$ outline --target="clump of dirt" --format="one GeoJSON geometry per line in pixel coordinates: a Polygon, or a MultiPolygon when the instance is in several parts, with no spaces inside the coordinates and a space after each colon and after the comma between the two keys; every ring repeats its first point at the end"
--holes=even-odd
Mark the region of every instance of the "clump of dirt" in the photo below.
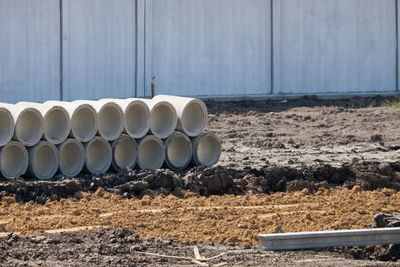
{"type": "Polygon", "coordinates": [[[351,188],[358,184],[363,190],[374,190],[380,188],[389,188],[400,190],[400,162],[385,163],[375,162],[363,162],[361,163],[346,163],[339,167],[335,167],[325,164],[321,164],[299,168],[283,167],[272,165],[260,169],[246,168],[242,169],[228,168],[220,166],[208,168],[200,167],[194,167],[186,172],[176,173],[167,169],[162,169],[151,171],[138,171],[134,170],[124,171],[117,174],[108,174],[97,177],[87,175],[79,178],[69,179],[63,177],[50,181],[38,181],[12,180],[0,182],[0,196],[12,196],[18,201],[24,202],[33,201],[44,205],[48,199],[52,200],[71,197],[80,192],[94,192],[100,187],[111,193],[130,198],[134,197],[140,198],[146,195],[154,196],[158,194],[172,194],[179,197],[183,197],[183,192],[188,190],[203,196],[229,194],[240,195],[266,193],[299,191],[306,188],[312,193],[317,191],[320,187],[331,188],[341,187],[351,188]]]}
{"type": "Polygon", "coordinates": [[[0,202],[0,219],[3,233],[17,232],[23,235],[40,234],[59,229],[98,229],[104,227],[126,227],[144,237],[169,238],[180,242],[237,244],[254,246],[258,245],[257,234],[264,233],[364,228],[368,226],[373,215],[379,213],[392,213],[397,211],[400,204],[400,192],[392,189],[381,189],[374,191],[362,191],[358,185],[352,189],[332,190],[321,187],[313,194],[307,189],[291,193],[259,194],[243,196],[225,195],[204,197],[190,191],[183,192],[184,198],[161,194],[153,198],[147,195],[141,199],[133,198],[129,199],[111,194],[100,188],[93,194],[83,192],[75,198],[47,201],[45,206],[31,202],[24,204],[16,202],[11,204],[9,199],[0,202]]]}

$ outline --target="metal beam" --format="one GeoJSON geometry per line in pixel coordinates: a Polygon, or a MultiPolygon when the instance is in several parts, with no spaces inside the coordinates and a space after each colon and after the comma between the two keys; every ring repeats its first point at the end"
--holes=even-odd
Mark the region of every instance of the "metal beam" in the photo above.
{"type": "Polygon", "coordinates": [[[309,232],[288,233],[272,234],[262,234],[258,235],[258,238],[262,247],[267,250],[279,250],[302,249],[308,249],[330,247],[353,246],[372,245],[385,244],[400,243],[400,227],[395,227],[391,228],[382,228],[372,229],[350,230],[329,231],[309,232]]]}

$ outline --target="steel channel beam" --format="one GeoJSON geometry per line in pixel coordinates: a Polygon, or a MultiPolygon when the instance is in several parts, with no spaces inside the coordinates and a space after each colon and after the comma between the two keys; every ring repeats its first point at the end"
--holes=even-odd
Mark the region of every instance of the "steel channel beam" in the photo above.
{"type": "Polygon", "coordinates": [[[267,250],[280,250],[303,249],[307,249],[331,247],[352,246],[372,245],[385,244],[400,243],[400,227],[394,227],[392,228],[382,228],[370,229],[350,230],[328,231],[305,232],[291,233],[267,234],[259,234],[258,238],[262,247],[267,250]]]}

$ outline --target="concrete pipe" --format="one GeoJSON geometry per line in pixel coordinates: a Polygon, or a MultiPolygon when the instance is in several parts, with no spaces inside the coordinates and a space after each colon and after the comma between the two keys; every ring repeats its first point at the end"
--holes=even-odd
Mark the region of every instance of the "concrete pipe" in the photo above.
{"type": "Polygon", "coordinates": [[[58,169],[58,151],[56,147],[52,144],[46,141],[41,141],[33,147],[28,148],[29,158],[29,165],[28,170],[29,174],[39,179],[45,179],[45,180],[53,178],[56,173],[58,169]]]}
{"type": "Polygon", "coordinates": [[[137,161],[139,168],[145,170],[154,169],[158,169],[162,167],[165,157],[165,150],[163,142],[156,136],[152,135],[148,135],[143,138],[139,140],[138,145],[138,161],[137,161]]]}
{"type": "Polygon", "coordinates": [[[84,168],[89,172],[95,175],[101,174],[106,172],[110,167],[112,160],[112,150],[110,145],[108,141],[101,137],[96,136],[89,142],[84,144],[85,150],[85,154],[86,158],[84,168]]]}
{"type": "Polygon", "coordinates": [[[70,130],[71,126],[70,121],[70,117],[67,111],[61,106],[56,106],[43,104],[39,103],[29,102],[20,102],[16,104],[20,106],[32,107],[36,108],[43,116],[43,138],[49,142],[56,145],[61,143],[68,137],[70,130]]]}
{"type": "Polygon", "coordinates": [[[13,136],[15,128],[15,121],[13,116],[9,109],[5,107],[0,106],[0,146],[3,146],[10,142],[13,136]]]}
{"type": "Polygon", "coordinates": [[[137,160],[137,144],[135,140],[131,137],[127,135],[124,135],[119,138],[111,143],[112,151],[113,151],[112,164],[113,169],[117,171],[128,168],[134,168],[137,160]]]}
{"type": "MultiPolygon", "coordinates": [[[[21,143],[26,146],[32,146],[36,144],[41,138],[43,134],[43,117],[41,113],[36,108],[27,106],[20,105],[14,105],[5,103],[1,103],[0,107],[7,109],[12,115],[15,126],[13,136],[13,138],[21,143]]],[[[8,121],[7,114],[3,113],[5,121],[5,128],[0,131],[8,132],[10,125],[8,121]]],[[[3,141],[4,141],[9,137],[5,137],[3,141]]],[[[5,134],[6,136],[9,134],[5,134]]]]}
{"type": "Polygon", "coordinates": [[[167,138],[176,128],[177,122],[177,118],[176,111],[173,105],[167,101],[159,100],[142,99],[148,106],[150,110],[150,130],[153,134],[162,139],[167,138]]]}
{"type": "Polygon", "coordinates": [[[181,131],[191,137],[194,137],[200,134],[203,130],[206,124],[208,115],[207,108],[204,102],[199,99],[194,98],[184,97],[165,95],[157,95],[152,99],[158,101],[168,101],[173,105],[176,110],[178,120],[177,123],[177,130],[181,131]]]}
{"type": "Polygon", "coordinates": [[[165,158],[165,163],[170,169],[177,170],[181,170],[187,167],[191,161],[193,152],[192,151],[192,144],[189,138],[184,134],[180,132],[173,132],[164,142],[166,155],[165,158]]]}
{"type": "Polygon", "coordinates": [[[124,132],[133,138],[138,139],[144,137],[148,133],[150,126],[150,112],[149,108],[146,103],[139,99],[102,99],[98,101],[111,101],[117,103],[121,107],[124,112],[124,132]]]}
{"type": "Polygon", "coordinates": [[[78,175],[82,171],[85,161],[85,150],[82,144],[79,140],[69,138],[59,145],[57,147],[59,154],[59,172],[68,177],[74,177],[78,175]]]}
{"type": "Polygon", "coordinates": [[[20,143],[15,141],[12,141],[0,149],[0,171],[2,176],[6,178],[16,177],[20,177],[22,175],[27,171],[29,159],[27,150],[26,150],[25,146],[20,143]]]}
{"type": "Polygon", "coordinates": [[[72,102],[60,101],[48,101],[44,103],[45,105],[62,106],[68,113],[70,117],[70,121],[71,129],[69,135],[69,137],[77,139],[82,142],[87,142],[91,140],[96,134],[97,130],[97,114],[95,109],[91,105],[87,104],[81,104],[72,102]]]}
{"type": "Polygon", "coordinates": [[[200,166],[211,166],[218,162],[220,157],[222,148],[221,147],[221,143],[217,136],[211,133],[207,132],[203,132],[198,136],[192,139],[193,151],[193,156],[192,160],[193,164],[200,166]]]}
{"type": "Polygon", "coordinates": [[[98,118],[98,129],[97,134],[101,136],[108,141],[112,141],[118,138],[121,134],[124,128],[124,113],[120,106],[114,102],[108,101],[103,101],[81,100],[77,100],[73,103],[78,103],[83,104],[85,103],[90,105],[96,110],[98,118]]]}

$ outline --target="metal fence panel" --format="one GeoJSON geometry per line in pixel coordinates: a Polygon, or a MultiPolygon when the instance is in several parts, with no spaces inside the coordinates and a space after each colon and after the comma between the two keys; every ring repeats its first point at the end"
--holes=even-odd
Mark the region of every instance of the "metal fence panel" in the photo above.
{"type": "Polygon", "coordinates": [[[271,89],[271,12],[270,1],[262,0],[148,0],[146,29],[148,32],[146,40],[146,51],[152,51],[146,55],[146,76],[147,80],[146,87],[150,96],[150,78],[155,75],[156,94],[162,93],[166,94],[200,96],[214,96],[265,95],[270,93],[271,89]]]}
{"type": "Polygon", "coordinates": [[[59,0],[0,0],[0,101],[14,103],[20,101],[44,101],[48,99],[60,99],[60,35],[59,31],[60,23],[59,0]]]}
{"type": "Polygon", "coordinates": [[[396,90],[396,1],[391,0],[280,0],[280,21],[273,27],[279,27],[280,31],[279,35],[280,54],[276,56],[280,74],[279,80],[280,88],[274,88],[276,93],[302,94],[309,93],[387,92],[396,90]]]}
{"type": "Polygon", "coordinates": [[[63,0],[63,100],[86,99],[96,99],[106,97],[134,97],[136,90],[136,0],[63,0]]]}

